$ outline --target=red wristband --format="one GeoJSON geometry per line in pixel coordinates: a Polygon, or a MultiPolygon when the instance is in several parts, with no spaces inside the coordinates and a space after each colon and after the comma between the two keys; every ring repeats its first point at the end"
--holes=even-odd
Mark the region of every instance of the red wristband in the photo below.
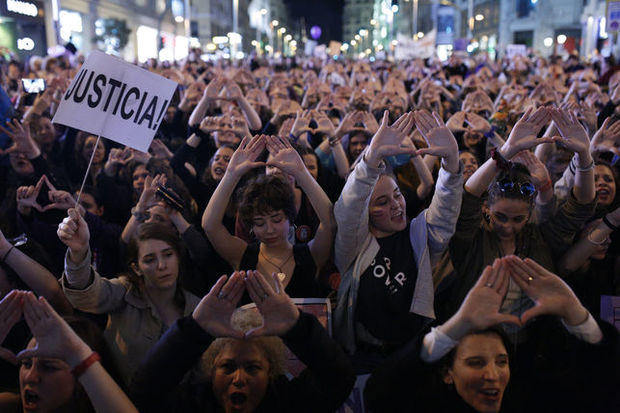
{"type": "Polygon", "coordinates": [[[552,181],[550,180],[548,180],[538,188],[539,192],[544,192],[548,190],[552,187],[552,181]]]}
{"type": "Polygon", "coordinates": [[[78,378],[92,365],[97,362],[101,360],[100,355],[96,352],[94,352],[71,370],[74,377],[78,378]]]}

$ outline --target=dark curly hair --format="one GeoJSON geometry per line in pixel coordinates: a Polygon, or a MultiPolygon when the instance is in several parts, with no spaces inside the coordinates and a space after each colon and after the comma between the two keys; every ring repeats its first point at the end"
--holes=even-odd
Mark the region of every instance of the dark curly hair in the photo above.
{"type": "Polygon", "coordinates": [[[249,182],[243,189],[241,199],[239,205],[239,214],[240,218],[245,225],[250,228],[253,226],[253,218],[258,214],[267,214],[273,211],[283,211],[290,223],[294,222],[296,214],[294,198],[294,194],[290,184],[278,176],[272,175],[261,175],[249,182]]]}
{"type": "Polygon", "coordinates": [[[524,195],[518,190],[518,186],[524,184],[528,183],[532,184],[531,175],[528,169],[523,164],[517,163],[511,163],[510,168],[499,173],[490,185],[488,189],[488,195],[487,202],[489,206],[491,205],[499,199],[513,199],[522,200],[533,206],[536,193],[535,191],[532,195],[524,195]],[[515,184],[515,188],[512,190],[503,190],[500,184],[504,181],[509,181],[515,184]]]}

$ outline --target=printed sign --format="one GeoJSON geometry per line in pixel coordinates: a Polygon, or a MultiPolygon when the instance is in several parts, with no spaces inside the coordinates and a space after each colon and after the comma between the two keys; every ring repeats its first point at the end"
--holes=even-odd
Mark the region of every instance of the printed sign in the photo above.
{"type": "Polygon", "coordinates": [[[161,123],[176,87],[177,83],[128,63],[99,51],[94,51],[90,55],[62,97],[59,107],[52,121],[110,139],[143,152],[147,151],[155,133],[161,123]]]}

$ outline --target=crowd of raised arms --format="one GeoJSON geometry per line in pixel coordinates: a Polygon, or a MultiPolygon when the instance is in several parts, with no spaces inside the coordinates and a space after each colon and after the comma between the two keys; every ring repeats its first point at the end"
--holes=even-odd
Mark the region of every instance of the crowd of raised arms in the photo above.
{"type": "Polygon", "coordinates": [[[240,62],[190,60],[170,64],[152,59],[141,66],[179,84],[147,154],[51,121],[63,95],[84,59],[65,56],[0,61],[2,119],[0,146],[0,412],[337,412],[351,393],[357,376],[369,375],[363,395],[366,412],[620,412],[620,347],[617,328],[601,319],[601,296],[620,296],[620,198],[617,194],[620,150],[620,68],[611,57],[588,63],[576,57],[517,56],[493,60],[481,55],[396,62],[304,59],[277,61],[253,57],[240,62]],[[291,298],[328,298],[333,310],[331,333],[315,316],[300,310],[291,298]],[[21,78],[44,78],[48,87],[30,103],[21,78]],[[287,347],[306,367],[300,374],[287,376],[287,347]]]}

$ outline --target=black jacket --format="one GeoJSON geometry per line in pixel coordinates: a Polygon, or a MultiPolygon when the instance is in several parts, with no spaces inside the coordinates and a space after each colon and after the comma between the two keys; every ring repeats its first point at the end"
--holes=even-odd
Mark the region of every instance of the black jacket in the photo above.
{"type": "MultiPolygon", "coordinates": [[[[289,381],[285,376],[280,376],[270,381],[265,396],[255,412],[327,412],[334,411],[342,405],[352,390],[355,379],[351,363],[339,346],[329,337],[326,331],[314,316],[301,312],[297,323],[282,339],[292,352],[308,367],[296,378],[289,381]]],[[[186,381],[179,385],[183,377],[200,359],[202,355],[214,339],[200,327],[192,317],[186,317],[178,320],[165,334],[151,350],[134,376],[130,391],[133,400],[140,412],[217,412],[222,411],[211,390],[211,382],[193,383],[186,381]]]]}

